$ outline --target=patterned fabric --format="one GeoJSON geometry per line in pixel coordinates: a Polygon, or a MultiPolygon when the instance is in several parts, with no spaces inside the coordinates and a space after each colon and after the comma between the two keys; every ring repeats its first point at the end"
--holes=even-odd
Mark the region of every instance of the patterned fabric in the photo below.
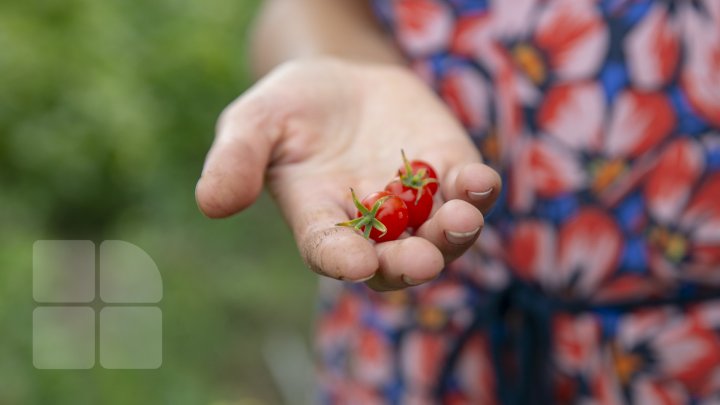
{"type": "Polygon", "coordinates": [[[720,299],[720,262],[720,0],[375,0],[377,14],[418,72],[460,118],[487,161],[503,175],[504,190],[475,248],[453,264],[433,283],[399,292],[380,294],[361,286],[324,281],[317,343],[320,360],[321,400],[331,404],[623,403],[698,404],[720,403],[720,299]]]}

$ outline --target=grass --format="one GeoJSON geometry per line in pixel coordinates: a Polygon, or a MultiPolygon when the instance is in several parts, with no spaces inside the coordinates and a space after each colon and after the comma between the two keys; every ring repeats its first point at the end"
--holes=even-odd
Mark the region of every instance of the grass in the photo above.
{"type": "Polygon", "coordinates": [[[303,267],[288,230],[270,199],[264,194],[251,209],[229,220],[215,221],[201,217],[194,203],[194,186],[213,133],[214,121],[223,107],[251,84],[244,59],[248,26],[258,1],[210,0],[199,2],[186,0],[128,1],[69,0],[61,2],[35,0],[0,4],[0,141],[0,353],[0,404],[276,404],[283,400],[262,355],[269,339],[284,335],[301,336],[307,346],[313,314],[316,277],[303,267]],[[51,371],[32,368],[32,243],[40,239],[121,239],[140,246],[155,260],[163,276],[163,366],[157,370],[105,370],[51,371]]]}

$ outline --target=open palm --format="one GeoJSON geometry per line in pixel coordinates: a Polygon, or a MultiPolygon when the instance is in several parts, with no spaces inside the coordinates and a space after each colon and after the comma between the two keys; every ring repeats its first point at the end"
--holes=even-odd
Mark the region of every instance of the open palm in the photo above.
{"type": "Polygon", "coordinates": [[[344,280],[364,281],[377,290],[397,289],[434,279],[447,262],[457,257],[473,244],[483,224],[482,211],[490,207],[500,189],[499,175],[480,162],[480,157],[462,128],[438,98],[410,72],[402,68],[379,65],[368,65],[327,59],[290,62],[276,69],[228,107],[219,120],[216,138],[197,187],[197,198],[201,210],[210,217],[225,217],[246,208],[256,199],[265,182],[291,227],[303,258],[312,269],[321,274],[344,280]],[[413,235],[396,241],[374,244],[352,229],[334,226],[352,216],[354,209],[349,194],[349,187],[355,188],[359,196],[382,189],[395,174],[401,163],[401,148],[411,157],[428,161],[437,169],[440,180],[440,198],[433,216],[413,235]]]}

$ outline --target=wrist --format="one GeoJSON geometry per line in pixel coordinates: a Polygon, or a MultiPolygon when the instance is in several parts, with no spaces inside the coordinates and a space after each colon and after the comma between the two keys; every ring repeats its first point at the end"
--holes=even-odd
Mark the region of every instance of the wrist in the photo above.
{"type": "Polygon", "coordinates": [[[253,72],[257,77],[261,77],[278,65],[291,60],[303,58],[327,57],[359,62],[398,65],[406,64],[404,56],[383,31],[375,19],[368,3],[361,1],[303,0],[281,1],[276,0],[264,2],[252,30],[250,52],[253,72]]]}

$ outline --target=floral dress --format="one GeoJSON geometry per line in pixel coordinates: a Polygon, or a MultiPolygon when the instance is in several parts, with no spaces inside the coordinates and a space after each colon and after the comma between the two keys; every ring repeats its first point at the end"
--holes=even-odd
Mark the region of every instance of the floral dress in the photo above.
{"type": "Polygon", "coordinates": [[[334,404],[502,404],[551,403],[720,404],[720,0],[374,0],[376,14],[419,75],[442,97],[462,122],[487,162],[502,174],[505,188],[474,248],[447,268],[435,282],[398,292],[376,293],[362,285],[323,281],[317,336],[321,403],[334,404]]]}

